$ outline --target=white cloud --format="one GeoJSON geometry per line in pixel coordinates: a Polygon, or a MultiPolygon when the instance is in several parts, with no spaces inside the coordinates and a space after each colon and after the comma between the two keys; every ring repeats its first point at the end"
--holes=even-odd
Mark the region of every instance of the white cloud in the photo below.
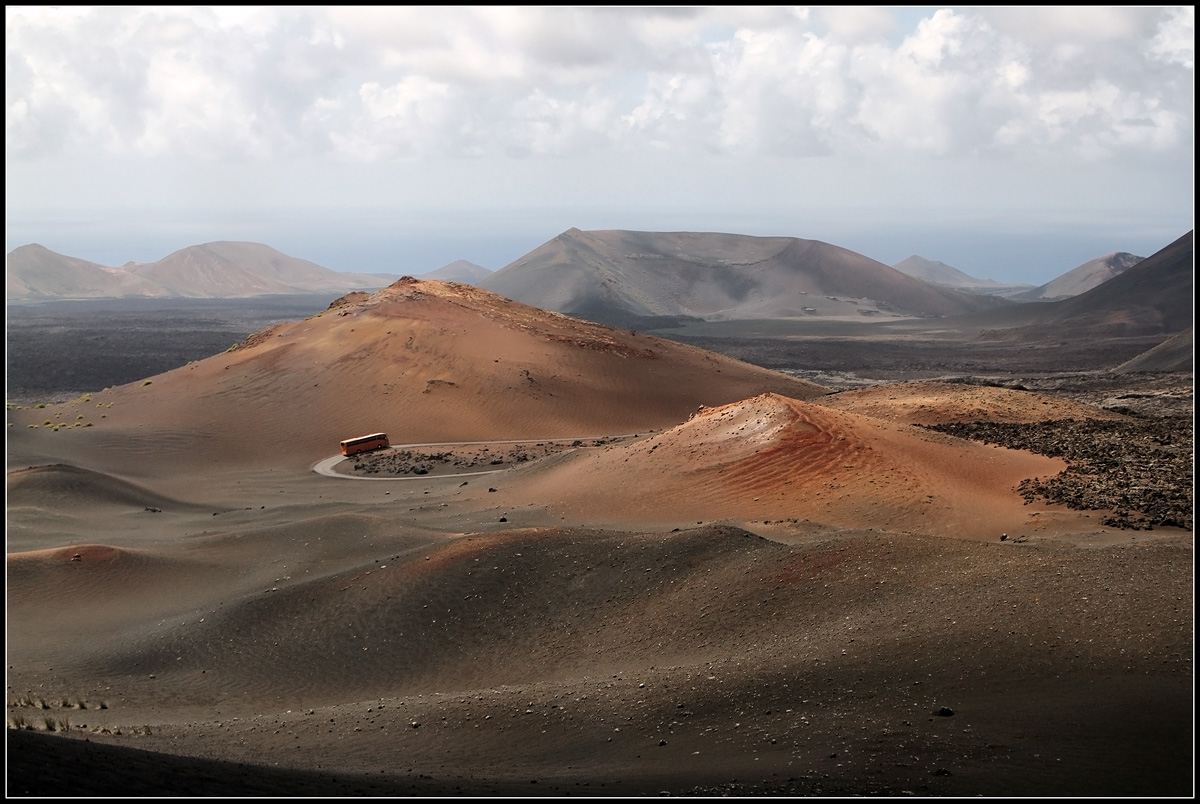
{"type": "Polygon", "coordinates": [[[837,39],[844,42],[861,43],[870,42],[883,39],[893,33],[898,26],[897,20],[886,8],[857,6],[821,6],[814,9],[818,19],[823,22],[830,34],[837,39]]]}
{"type": "Polygon", "coordinates": [[[973,11],[1009,38],[1043,48],[1054,48],[1067,45],[1088,46],[1113,46],[1142,41],[1153,32],[1164,9],[1152,7],[1086,6],[1011,6],[1007,7],[982,7],[973,11]]]}
{"type": "Polygon", "coordinates": [[[10,160],[73,152],[219,159],[306,156],[374,160],[438,153],[465,155],[598,154],[612,148],[661,147],[736,154],[847,155],[888,150],[945,155],[994,154],[1035,147],[1083,158],[1184,146],[1191,140],[1194,11],[1190,8],[992,8],[935,12],[895,45],[884,38],[896,32],[897,16],[886,8],[821,7],[811,14],[781,7],[666,9],[602,7],[174,8],[107,7],[79,10],[29,7],[7,9],[7,147],[10,160]]]}
{"type": "Polygon", "coordinates": [[[1169,64],[1176,64],[1184,67],[1189,71],[1194,69],[1194,48],[1195,42],[1194,19],[1194,6],[1171,9],[1161,18],[1158,28],[1150,44],[1149,53],[1169,64]]]}
{"type": "MultiPolygon", "coordinates": [[[[252,231],[296,229],[300,237],[336,250],[354,227],[374,245],[401,233],[439,231],[451,250],[462,235],[528,239],[527,249],[567,228],[713,229],[834,239],[976,222],[981,232],[999,224],[1038,232],[1083,222],[1116,241],[1137,226],[1151,242],[1185,232],[1191,217],[1194,134],[1194,10],[1190,7],[982,8],[718,6],[712,7],[30,7],[6,7],[6,183],[10,232],[40,220],[39,238],[90,220],[89,235],[118,230],[161,241],[171,225],[195,243],[204,208],[209,239],[272,239],[252,231]]],[[[1132,250],[1114,241],[1105,250],[1132,250]]]]}

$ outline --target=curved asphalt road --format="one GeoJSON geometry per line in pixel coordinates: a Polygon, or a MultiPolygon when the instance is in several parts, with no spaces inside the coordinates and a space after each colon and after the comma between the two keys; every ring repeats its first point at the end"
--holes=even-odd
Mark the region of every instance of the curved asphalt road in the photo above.
{"type": "MultiPolygon", "coordinates": [[[[333,467],[348,457],[336,455],[313,464],[312,471],[323,476],[341,479],[375,481],[427,480],[431,479],[481,475],[506,471],[512,467],[451,474],[400,476],[369,476],[342,474],[334,471],[333,467]]],[[[582,438],[550,439],[519,439],[513,440],[428,443],[392,445],[388,449],[409,449],[454,446],[486,446],[502,444],[525,444],[533,442],[544,443],[571,443],[579,441],[603,439],[610,440],[621,440],[634,437],[639,434],[628,434],[620,436],[590,436],[582,438]]]]}

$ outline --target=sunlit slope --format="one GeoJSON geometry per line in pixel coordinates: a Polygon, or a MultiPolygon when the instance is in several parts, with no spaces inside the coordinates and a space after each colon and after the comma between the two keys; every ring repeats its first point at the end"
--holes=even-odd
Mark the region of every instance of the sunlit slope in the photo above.
{"type": "MultiPolygon", "coordinates": [[[[338,440],[375,431],[387,432],[394,443],[615,434],[676,425],[702,405],[718,405],[770,391],[805,400],[827,393],[820,386],[685,345],[577,320],[522,305],[468,285],[406,279],[370,296],[355,294],[306,320],[281,324],[253,336],[236,349],[136,383],[107,390],[59,409],[52,421],[73,424],[52,434],[54,438],[109,450],[110,467],[125,461],[168,462],[173,469],[228,463],[305,463],[336,452],[338,440]]],[[[48,411],[19,411],[13,421],[25,425],[52,420],[48,411]]]]}
{"type": "Polygon", "coordinates": [[[686,423],[648,438],[593,451],[532,477],[523,492],[532,500],[551,500],[567,519],[666,523],[736,517],[807,520],[831,526],[920,532],[971,538],[998,538],[1002,532],[1026,522],[1030,515],[1016,489],[1022,479],[1056,474],[1065,466],[1060,460],[961,440],[914,427],[769,394],[700,411],[686,423]]]}

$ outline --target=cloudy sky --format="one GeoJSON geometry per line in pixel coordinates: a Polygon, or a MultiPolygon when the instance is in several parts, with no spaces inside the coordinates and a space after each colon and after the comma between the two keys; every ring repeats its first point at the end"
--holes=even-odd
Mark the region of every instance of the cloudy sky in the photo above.
{"type": "Polygon", "coordinates": [[[731,232],[824,240],[892,265],[913,254],[946,262],[974,276],[1038,284],[1112,250],[1147,256],[1192,229],[1194,216],[1194,8],[720,7],[88,8],[10,7],[6,7],[6,252],[30,242],[107,265],[156,260],[184,246],[217,240],[253,240],[339,270],[422,274],[460,258],[497,270],[569,228],[731,232]]]}

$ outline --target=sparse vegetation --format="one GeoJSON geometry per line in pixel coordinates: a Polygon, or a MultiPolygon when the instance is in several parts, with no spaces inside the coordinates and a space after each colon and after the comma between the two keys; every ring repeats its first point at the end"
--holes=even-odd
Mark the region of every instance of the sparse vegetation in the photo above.
{"type": "MultiPolygon", "coordinates": [[[[62,709],[74,709],[85,710],[89,708],[89,704],[83,696],[63,696],[53,699],[53,704],[45,699],[27,694],[9,700],[8,707],[29,708],[44,710],[49,710],[56,706],[62,709]]],[[[96,704],[91,704],[92,708],[107,709],[107,704],[102,701],[96,704]]]]}

